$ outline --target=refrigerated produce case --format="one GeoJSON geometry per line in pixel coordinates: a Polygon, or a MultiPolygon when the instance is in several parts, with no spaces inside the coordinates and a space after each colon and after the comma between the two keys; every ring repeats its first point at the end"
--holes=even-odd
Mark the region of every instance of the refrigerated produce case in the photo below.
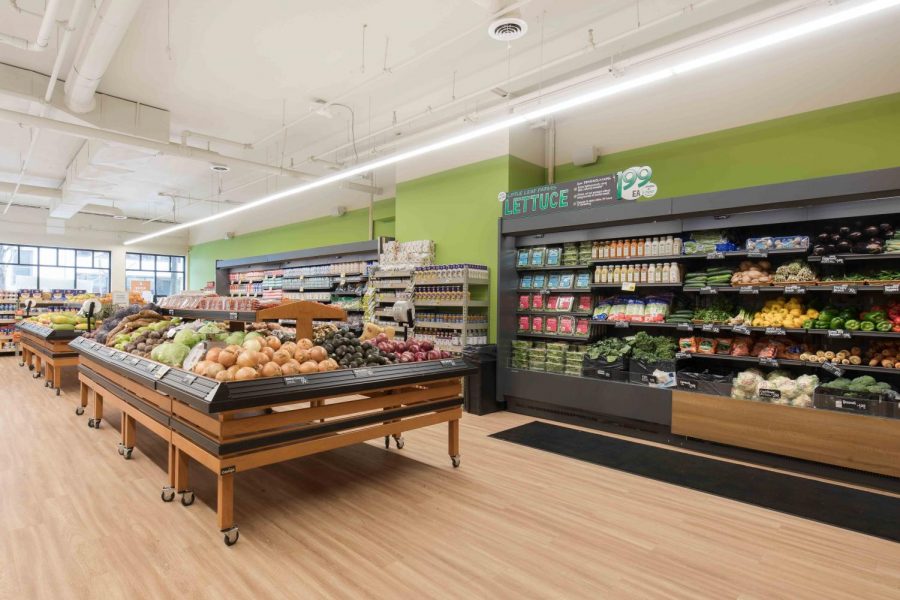
{"type": "Polygon", "coordinates": [[[499,254],[498,393],[510,410],[547,418],[622,423],[900,477],[900,420],[889,418],[898,405],[888,396],[876,415],[862,410],[833,410],[835,403],[785,398],[729,398],[732,387],[713,377],[714,384],[692,391],[706,371],[735,373],[752,368],[767,376],[784,369],[793,377],[812,375],[823,381],[869,375],[900,390],[900,369],[876,359],[876,344],[900,343],[900,324],[860,323],[873,306],[887,310],[900,300],[900,241],[892,230],[900,210],[900,168],[653,201],[611,201],[584,208],[501,218],[499,254]],[[791,338],[802,351],[770,357],[745,353],[719,353],[705,341],[702,349],[675,353],[672,368],[639,373],[626,362],[624,369],[607,368],[595,358],[578,359],[597,340],[641,333],[672,338],[734,339],[791,338]],[[599,310],[601,298],[621,295],[641,299],[651,295],[665,298],[663,313],[637,317],[627,302],[611,311],[599,310]],[[750,411],[791,422],[780,437],[751,435],[749,423],[724,418],[750,411]],[[623,240],[653,240],[672,242],[672,250],[611,256],[596,250],[623,240]],[[823,327],[817,319],[800,319],[791,311],[834,304],[857,311],[823,327]],[[550,286],[550,275],[585,272],[591,276],[587,291],[550,286]],[[890,228],[879,233],[879,248],[867,249],[850,243],[861,222],[864,236],[880,222],[890,228]],[[788,327],[753,318],[768,302],[792,315],[788,327]],[[816,427],[845,428],[847,436],[829,437],[833,452],[811,451],[823,436],[816,427]],[[799,259],[818,273],[815,280],[805,280],[806,269],[775,277],[777,267],[799,259]],[[589,319],[587,330],[575,334],[555,328],[562,317],[589,319]],[[668,264],[672,279],[648,281],[642,266],[668,264]],[[703,320],[725,303],[734,307],[729,320],[703,320]],[[684,419],[685,406],[701,416],[706,398],[710,421],[684,419]],[[880,444],[876,451],[862,439],[869,428],[880,444]],[[612,265],[623,266],[616,280],[602,279],[612,265]],[[760,260],[771,263],[771,274],[753,270],[760,260]],[[577,294],[590,294],[591,310],[586,312],[577,294]],[[678,372],[688,373],[684,387],[678,387],[678,372]],[[727,240],[710,234],[725,229],[727,240]],[[581,363],[570,367],[563,355],[581,363]],[[575,295],[574,302],[557,299],[575,295]]]}

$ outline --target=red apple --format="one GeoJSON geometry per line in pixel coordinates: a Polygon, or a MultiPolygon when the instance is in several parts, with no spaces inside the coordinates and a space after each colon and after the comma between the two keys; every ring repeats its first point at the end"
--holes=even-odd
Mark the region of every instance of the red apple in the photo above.
{"type": "Polygon", "coordinates": [[[427,357],[427,353],[420,351],[416,352],[415,351],[415,355],[416,361],[425,361],[427,357]]]}
{"type": "Polygon", "coordinates": [[[428,352],[434,348],[434,346],[432,342],[425,340],[419,344],[422,351],[428,352]]]}
{"type": "Polygon", "coordinates": [[[399,362],[403,363],[407,363],[411,362],[410,358],[405,354],[404,354],[399,357],[399,362]]]}
{"type": "Polygon", "coordinates": [[[405,341],[397,341],[399,342],[394,342],[395,348],[395,352],[402,352],[400,353],[407,351],[407,345],[405,341]]]}
{"type": "Polygon", "coordinates": [[[421,351],[421,349],[420,345],[414,342],[412,342],[407,344],[407,349],[409,352],[416,353],[421,351]]]}
{"type": "Polygon", "coordinates": [[[375,339],[377,343],[380,343],[388,341],[388,336],[384,333],[380,333],[376,335],[375,339]]]}
{"type": "Polygon", "coordinates": [[[441,356],[441,358],[445,358],[444,359],[452,357],[451,356],[451,354],[447,351],[440,350],[441,356]]]}
{"type": "Polygon", "coordinates": [[[436,350],[429,350],[427,353],[427,360],[438,360],[442,357],[440,351],[436,350]]]}

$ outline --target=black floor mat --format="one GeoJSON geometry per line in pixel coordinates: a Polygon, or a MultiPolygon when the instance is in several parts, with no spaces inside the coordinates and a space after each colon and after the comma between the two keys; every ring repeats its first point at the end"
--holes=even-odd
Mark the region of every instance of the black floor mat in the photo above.
{"type": "Polygon", "coordinates": [[[900,499],[846,487],[684,453],[535,421],[518,427],[496,433],[492,437],[660,481],[688,488],[893,541],[900,542],[900,499]]]}

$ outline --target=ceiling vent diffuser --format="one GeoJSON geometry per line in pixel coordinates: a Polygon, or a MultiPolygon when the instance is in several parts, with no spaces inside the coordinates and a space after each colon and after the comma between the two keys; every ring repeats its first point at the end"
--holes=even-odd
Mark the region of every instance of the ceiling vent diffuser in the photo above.
{"type": "Polygon", "coordinates": [[[527,22],[511,13],[492,22],[488,27],[489,36],[493,39],[503,42],[510,42],[518,39],[525,35],[527,31],[527,22]]]}

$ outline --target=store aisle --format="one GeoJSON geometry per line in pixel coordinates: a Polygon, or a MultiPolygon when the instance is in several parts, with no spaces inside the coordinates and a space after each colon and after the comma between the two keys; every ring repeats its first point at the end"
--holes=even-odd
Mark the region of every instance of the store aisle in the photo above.
{"type": "Polygon", "coordinates": [[[241,543],[228,549],[213,530],[214,479],[204,469],[192,469],[198,501],[191,507],[161,503],[158,493],[164,483],[165,445],[141,431],[133,460],[125,461],[116,453],[118,414],[111,410],[100,431],[87,428],[86,418],[73,415],[78,385],[71,374],[63,383],[63,396],[55,397],[11,358],[0,359],[2,417],[0,423],[0,597],[55,598],[188,597],[192,598],[337,597],[579,598],[668,597],[900,598],[900,545],[489,438],[488,434],[532,420],[507,413],[462,419],[462,468],[454,471],[447,460],[445,427],[410,432],[402,452],[367,444],[242,474],[236,480],[241,543]]]}

